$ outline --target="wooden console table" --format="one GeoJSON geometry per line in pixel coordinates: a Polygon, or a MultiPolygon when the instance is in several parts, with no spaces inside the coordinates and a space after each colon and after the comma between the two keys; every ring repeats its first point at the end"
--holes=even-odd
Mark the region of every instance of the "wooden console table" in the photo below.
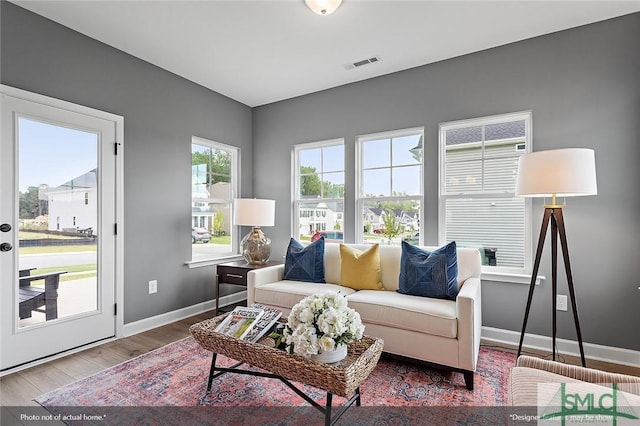
{"type": "Polygon", "coordinates": [[[255,265],[249,264],[245,260],[237,261],[219,264],[217,265],[216,286],[215,316],[219,314],[220,284],[230,284],[243,286],[247,287],[247,275],[249,271],[253,270],[282,264],[282,262],[270,260],[265,265],[255,265]]]}

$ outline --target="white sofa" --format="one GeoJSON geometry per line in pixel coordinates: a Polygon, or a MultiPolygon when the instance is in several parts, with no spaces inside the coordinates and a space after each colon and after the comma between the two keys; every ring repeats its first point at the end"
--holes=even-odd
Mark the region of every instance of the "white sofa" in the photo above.
{"type": "MultiPolygon", "coordinates": [[[[379,246],[381,277],[384,291],[370,290],[355,290],[340,285],[341,270],[340,248],[338,243],[325,243],[324,263],[326,284],[283,280],[284,264],[250,271],[247,278],[247,304],[260,303],[280,309],[286,316],[294,304],[310,294],[323,293],[329,290],[338,291],[347,296],[348,305],[358,311],[366,328],[366,335],[384,338],[384,352],[443,366],[463,373],[467,388],[473,391],[473,376],[478,358],[481,330],[481,259],[478,249],[457,248],[459,294],[455,301],[407,295],[398,293],[401,252],[401,246],[379,246]]],[[[358,250],[365,250],[369,245],[346,244],[358,250]]],[[[431,251],[436,247],[425,247],[431,251]]]]}

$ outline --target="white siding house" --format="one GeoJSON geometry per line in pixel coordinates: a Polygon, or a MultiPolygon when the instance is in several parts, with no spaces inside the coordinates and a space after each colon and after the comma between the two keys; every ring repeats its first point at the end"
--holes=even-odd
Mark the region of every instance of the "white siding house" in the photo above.
{"type": "Polygon", "coordinates": [[[500,130],[506,133],[506,137],[492,139],[482,142],[468,138],[464,132],[447,134],[445,187],[448,194],[463,194],[445,199],[446,241],[455,241],[460,247],[478,247],[484,256],[483,263],[489,265],[520,268],[524,266],[525,249],[524,232],[525,225],[524,198],[512,196],[515,186],[519,156],[525,152],[525,137],[510,137],[509,133],[520,133],[521,122],[500,124],[500,130]]]}
{"type": "Polygon", "coordinates": [[[52,188],[47,191],[47,197],[49,217],[49,222],[48,229],[62,231],[81,230],[89,228],[97,230],[97,185],[96,168],[55,188],[52,188]]]}

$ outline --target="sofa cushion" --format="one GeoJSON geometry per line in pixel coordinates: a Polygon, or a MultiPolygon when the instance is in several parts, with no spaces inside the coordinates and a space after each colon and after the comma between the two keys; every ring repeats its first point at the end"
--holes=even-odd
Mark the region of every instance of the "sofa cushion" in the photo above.
{"type": "Polygon", "coordinates": [[[325,283],[324,262],[324,254],[325,242],[323,237],[305,247],[299,242],[291,237],[285,258],[284,279],[316,283],[325,283]]]}
{"type": "Polygon", "coordinates": [[[361,251],[343,244],[340,244],[341,271],[341,278],[340,285],[357,290],[369,289],[367,290],[382,290],[383,288],[381,281],[380,268],[379,245],[375,244],[365,250],[361,251]]]}
{"type": "Polygon", "coordinates": [[[283,280],[267,284],[261,285],[255,288],[255,300],[263,304],[289,309],[305,297],[314,294],[322,294],[331,291],[339,292],[347,296],[356,292],[354,290],[335,284],[312,283],[299,281],[283,280]]]}
{"type": "Polygon", "coordinates": [[[427,251],[403,241],[400,269],[398,292],[409,295],[443,299],[455,300],[459,290],[457,279],[458,272],[457,261],[457,253],[455,241],[450,243],[431,252],[427,251]]]}
{"type": "MultiPolygon", "coordinates": [[[[401,250],[399,246],[379,244],[379,249],[381,282],[384,289],[394,291],[398,289],[398,279],[400,267],[401,250]]],[[[324,261],[325,271],[325,279],[327,283],[332,283],[339,284],[341,281],[341,272],[340,243],[327,242],[325,245],[325,257],[324,261]]],[[[350,247],[359,250],[365,250],[371,247],[371,243],[367,244],[346,244],[350,247]]]]}
{"type": "Polygon", "coordinates": [[[363,322],[387,326],[400,329],[412,330],[417,332],[451,338],[457,338],[457,323],[456,302],[442,299],[422,298],[402,294],[392,291],[383,291],[361,290],[347,296],[348,305],[359,313],[363,322]]]}

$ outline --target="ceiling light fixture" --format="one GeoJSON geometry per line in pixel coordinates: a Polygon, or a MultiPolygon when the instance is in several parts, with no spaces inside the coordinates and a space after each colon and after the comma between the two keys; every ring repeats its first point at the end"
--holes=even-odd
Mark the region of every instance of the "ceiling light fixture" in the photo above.
{"type": "Polygon", "coordinates": [[[328,15],[335,11],[339,7],[343,0],[305,0],[306,5],[315,13],[321,15],[328,15]]]}

